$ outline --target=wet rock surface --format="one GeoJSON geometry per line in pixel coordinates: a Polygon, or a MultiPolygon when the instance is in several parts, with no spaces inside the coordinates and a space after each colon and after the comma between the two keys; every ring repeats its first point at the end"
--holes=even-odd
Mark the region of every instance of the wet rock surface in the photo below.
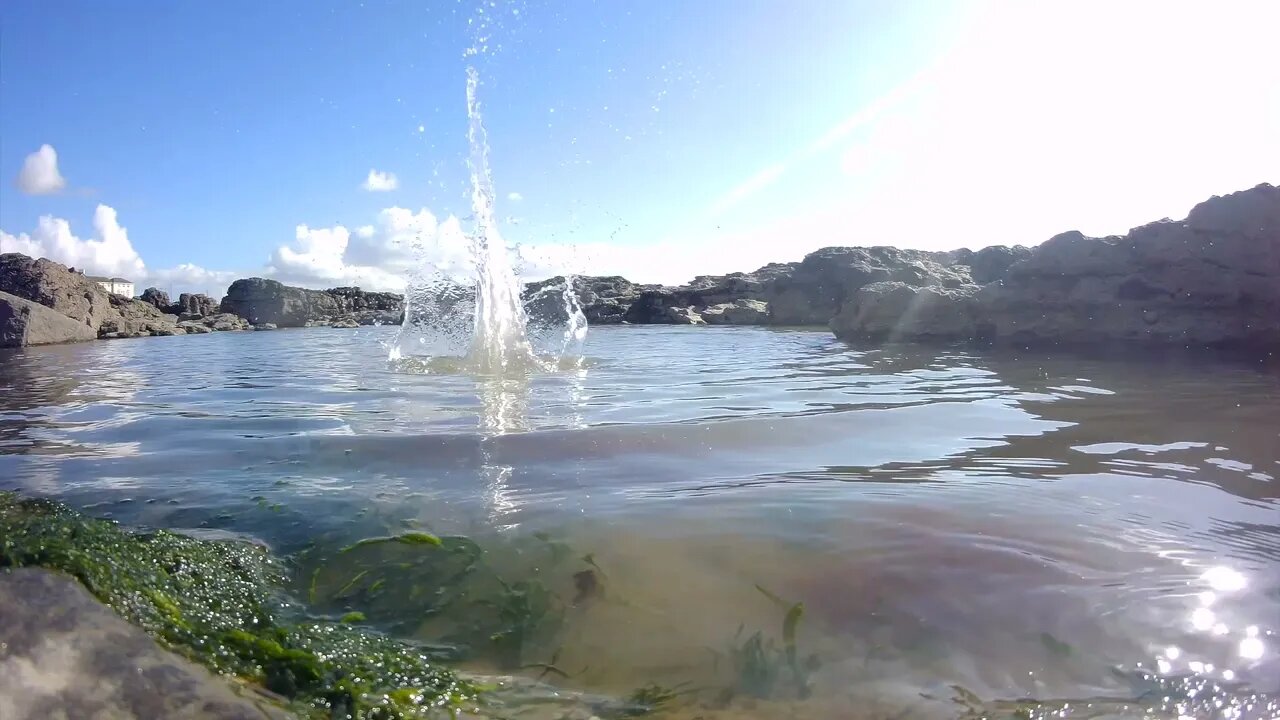
{"type": "Polygon", "coordinates": [[[40,720],[62,718],[259,720],[291,717],[260,699],[236,694],[225,681],[156,644],[145,632],[129,624],[91,597],[75,579],[52,571],[26,568],[0,571],[0,713],[7,720],[40,720]]]}

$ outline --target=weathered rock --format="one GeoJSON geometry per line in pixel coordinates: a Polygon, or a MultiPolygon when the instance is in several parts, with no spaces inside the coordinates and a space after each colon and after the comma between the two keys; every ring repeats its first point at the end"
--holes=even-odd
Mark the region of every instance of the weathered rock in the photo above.
{"type": "Polygon", "coordinates": [[[755,325],[767,324],[769,317],[768,303],[759,300],[741,299],[731,303],[723,303],[707,307],[700,312],[702,319],[708,324],[755,325]]]}
{"type": "Polygon", "coordinates": [[[343,316],[332,320],[329,322],[329,326],[335,328],[344,328],[348,329],[361,327],[359,323],[354,317],[348,316],[343,316]]]}
{"type": "Polygon", "coordinates": [[[403,310],[364,310],[354,312],[352,316],[360,326],[399,325],[403,319],[403,310]]]}
{"type": "Polygon", "coordinates": [[[201,322],[206,326],[215,331],[240,331],[249,330],[251,326],[247,320],[240,316],[229,313],[220,313],[203,318],[201,322]]]}
{"type": "Polygon", "coordinates": [[[193,321],[185,321],[177,323],[177,327],[183,329],[186,334],[203,334],[212,332],[213,329],[201,323],[193,321]]]}
{"type": "Polygon", "coordinates": [[[980,330],[985,335],[1017,342],[1042,343],[1087,343],[1112,340],[1147,341],[1194,345],[1222,345],[1280,349],[1280,189],[1264,184],[1253,189],[1211,199],[1195,207],[1184,221],[1161,221],[1135,228],[1124,236],[1090,238],[1076,232],[1060,234],[1034,249],[1027,259],[1011,266],[1003,282],[987,286],[978,294],[980,330]]]}
{"type": "Polygon", "coordinates": [[[669,323],[680,324],[699,325],[706,324],[699,312],[693,306],[680,308],[676,307],[669,307],[664,310],[669,323]]]}
{"type": "Polygon", "coordinates": [[[978,278],[998,278],[978,288],[967,285],[952,287],[906,283],[879,284],[864,288],[847,301],[831,327],[842,338],[973,338],[1023,344],[1092,344],[1117,341],[1136,341],[1198,346],[1233,346],[1274,352],[1280,348],[1280,190],[1267,184],[1201,203],[1182,221],[1164,220],[1139,227],[1122,236],[1091,238],[1077,232],[1061,233],[1023,255],[1018,248],[996,250],[980,261],[977,254],[955,258],[957,263],[971,262],[978,278]]]}
{"type": "Polygon", "coordinates": [[[181,293],[178,301],[170,311],[183,316],[189,316],[185,319],[208,316],[218,313],[218,303],[212,298],[204,294],[181,293]]]}
{"type": "Polygon", "coordinates": [[[140,299],[143,302],[151,305],[162,312],[169,312],[172,304],[167,293],[154,287],[148,287],[143,292],[140,299]]]}
{"type": "Polygon", "coordinates": [[[893,281],[876,283],[860,288],[845,304],[841,311],[831,322],[832,331],[842,339],[896,340],[907,339],[971,339],[976,333],[973,299],[979,288],[975,285],[967,285],[956,288],[933,286],[917,287],[901,282],[893,281]]]}
{"type": "Polygon", "coordinates": [[[224,681],[200,667],[160,647],[141,630],[130,625],[94,599],[71,577],[40,569],[25,568],[0,572],[0,709],[0,716],[9,720],[32,720],[48,718],[154,718],[230,720],[258,720],[287,717],[285,712],[234,693],[224,681]]]}
{"type": "Polygon", "coordinates": [[[0,347],[16,347],[96,340],[97,332],[89,326],[37,303],[0,291],[0,347]]]}
{"type": "Polygon", "coordinates": [[[35,259],[16,253],[0,255],[0,290],[47,307],[84,324],[94,330],[98,337],[135,337],[171,332],[176,318],[165,314],[150,303],[109,293],[96,283],[58,263],[45,259],[35,259]]]}
{"type": "Polygon", "coordinates": [[[34,259],[18,253],[0,254],[0,291],[43,305],[92,328],[96,333],[104,320],[120,315],[112,306],[111,295],[105,289],[81,274],[69,271],[64,265],[45,259],[34,259]]]}
{"type": "Polygon", "coordinates": [[[972,281],[980,286],[1003,278],[1012,265],[1030,256],[1031,249],[1021,245],[1014,246],[993,246],[985,247],[975,252],[965,248],[947,253],[949,265],[967,265],[972,281]]]}
{"type": "Polygon", "coordinates": [[[251,324],[273,323],[281,327],[305,327],[309,321],[318,321],[345,316],[361,311],[372,311],[397,314],[403,310],[403,297],[393,293],[378,293],[366,292],[358,288],[344,287],[321,291],[288,286],[277,281],[260,278],[250,278],[233,281],[221,303],[221,312],[234,314],[246,319],[251,324]]]}
{"type": "Polygon", "coordinates": [[[111,294],[110,303],[116,314],[103,320],[98,329],[99,337],[105,338],[138,337],[153,335],[172,334],[178,318],[164,313],[153,305],[142,301],[111,294]]]}
{"type": "Polygon", "coordinates": [[[253,326],[253,330],[258,331],[272,331],[278,329],[276,325],[272,323],[261,323],[253,326]]]}
{"type": "Polygon", "coordinates": [[[895,281],[917,286],[961,287],[971,282],[967,266],[946,267],[946,254],[877,246],[873,247],[831,247],[810,253],[788,273],[780,273],[765,287],[764,298],[769,303],[771,323],[782,325],[826,325],[841,309],[848,298],[860,288],[876,282],[895,281]]]}

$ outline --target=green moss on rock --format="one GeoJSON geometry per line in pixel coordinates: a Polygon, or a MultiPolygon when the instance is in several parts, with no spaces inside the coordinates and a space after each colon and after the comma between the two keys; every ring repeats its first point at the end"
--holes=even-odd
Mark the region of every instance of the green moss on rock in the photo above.
{"type": "Polygon", "coordinates": [[[88,518],[57,502],[21,498],[0,492],[0,567],[38,566],[64,572],[78,578],[94,596],[165,645],[221,673],[242,677],[288,699],[291,709],[306,717],[370,720],[404,720],[449,716],[477,700],[478,689],[440,665],[436,653],[358,626],[308,618],[283,594],[286,570],[260,546],[247,542],[198,539],[166,531],[132,532],[111,521],[88,518]]]}

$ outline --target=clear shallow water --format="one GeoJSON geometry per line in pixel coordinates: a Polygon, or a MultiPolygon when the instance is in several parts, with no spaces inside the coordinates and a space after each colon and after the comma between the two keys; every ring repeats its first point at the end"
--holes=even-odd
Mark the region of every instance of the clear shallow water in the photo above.
{"type": "MultiPolygon", "coordinates": [[[[408,526],[471,536],[496,552],[536,533],[592,558],[601,572],[603,599],[568,607],[564,628],[524,658],[566,669],[564,684],[621,693],[649,682],[711,687],[724,682],[727,651],[740,627],[780,638],[781,610],[755,586],[806,606],[796,645],[822,662],[813,675],[813,697],[797,705],[734,710],[764,717],[815,717],[876,703],[914,714],[955,715],[954,684],[984,699],[1133,697],[1137,667],[1220,684],[1201,695],[1233,699],[1280,686],[1280,371],[1224,358],[1032,356],[919,346],[853,350],[822,332],[729,328],[594,328],[582,369],[500,382],[461,376],[392,373],[384,359],[392,328],[318,329],[151,339],[29,349],[0,355],[0,477],[5,487],[61,498],[90,512],[138,524],[252,535],[291,555],[318,541],[339,545],[408,526]]],[[[500,559],[513,575],[542,572],[537,555],[500,559]]],[[[567,598],[574,588],[567,572],[546,582],[567,598]]],[[[1242,716],[1269,717],[1261,704],[1242,716]]],[[[440,627],[404,629],[426,637],[440,627]]]]}

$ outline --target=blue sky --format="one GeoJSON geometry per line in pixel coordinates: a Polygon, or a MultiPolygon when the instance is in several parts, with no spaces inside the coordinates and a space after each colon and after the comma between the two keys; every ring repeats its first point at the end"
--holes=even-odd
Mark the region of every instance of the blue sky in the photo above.
{"type": "Polygon", "coordinates": [[[638,280],[676,282],[701,272],[747,270],[833,244],[891,244],[938,249],[1015,242],[1033,244],[1066,229],[1109,234],[1162,216],[1179,217],[1205,197],[1280,179],[1280,75],[1266,28],[1280,26],[1276,3],[986,3],[703,0],[699,2],[193,2],[11,0],[0,5],[0,250],[28,250],[172,288],[221,292],[230,277],[258,274],[316,286],[344,284],[393,287],[420,257],[450,263],[469,215],[464,67],[477,64],[504,236],[524,247],[532,273],[558,269],[623,274],[638,280]],[[391,191],[361,188],[374,169],[397,178],[391,191]],[[32,176],[21,172],[31,154],[39,155],[32,176]],[[483,36],[485,52],[463,56],[483,36]]]}

